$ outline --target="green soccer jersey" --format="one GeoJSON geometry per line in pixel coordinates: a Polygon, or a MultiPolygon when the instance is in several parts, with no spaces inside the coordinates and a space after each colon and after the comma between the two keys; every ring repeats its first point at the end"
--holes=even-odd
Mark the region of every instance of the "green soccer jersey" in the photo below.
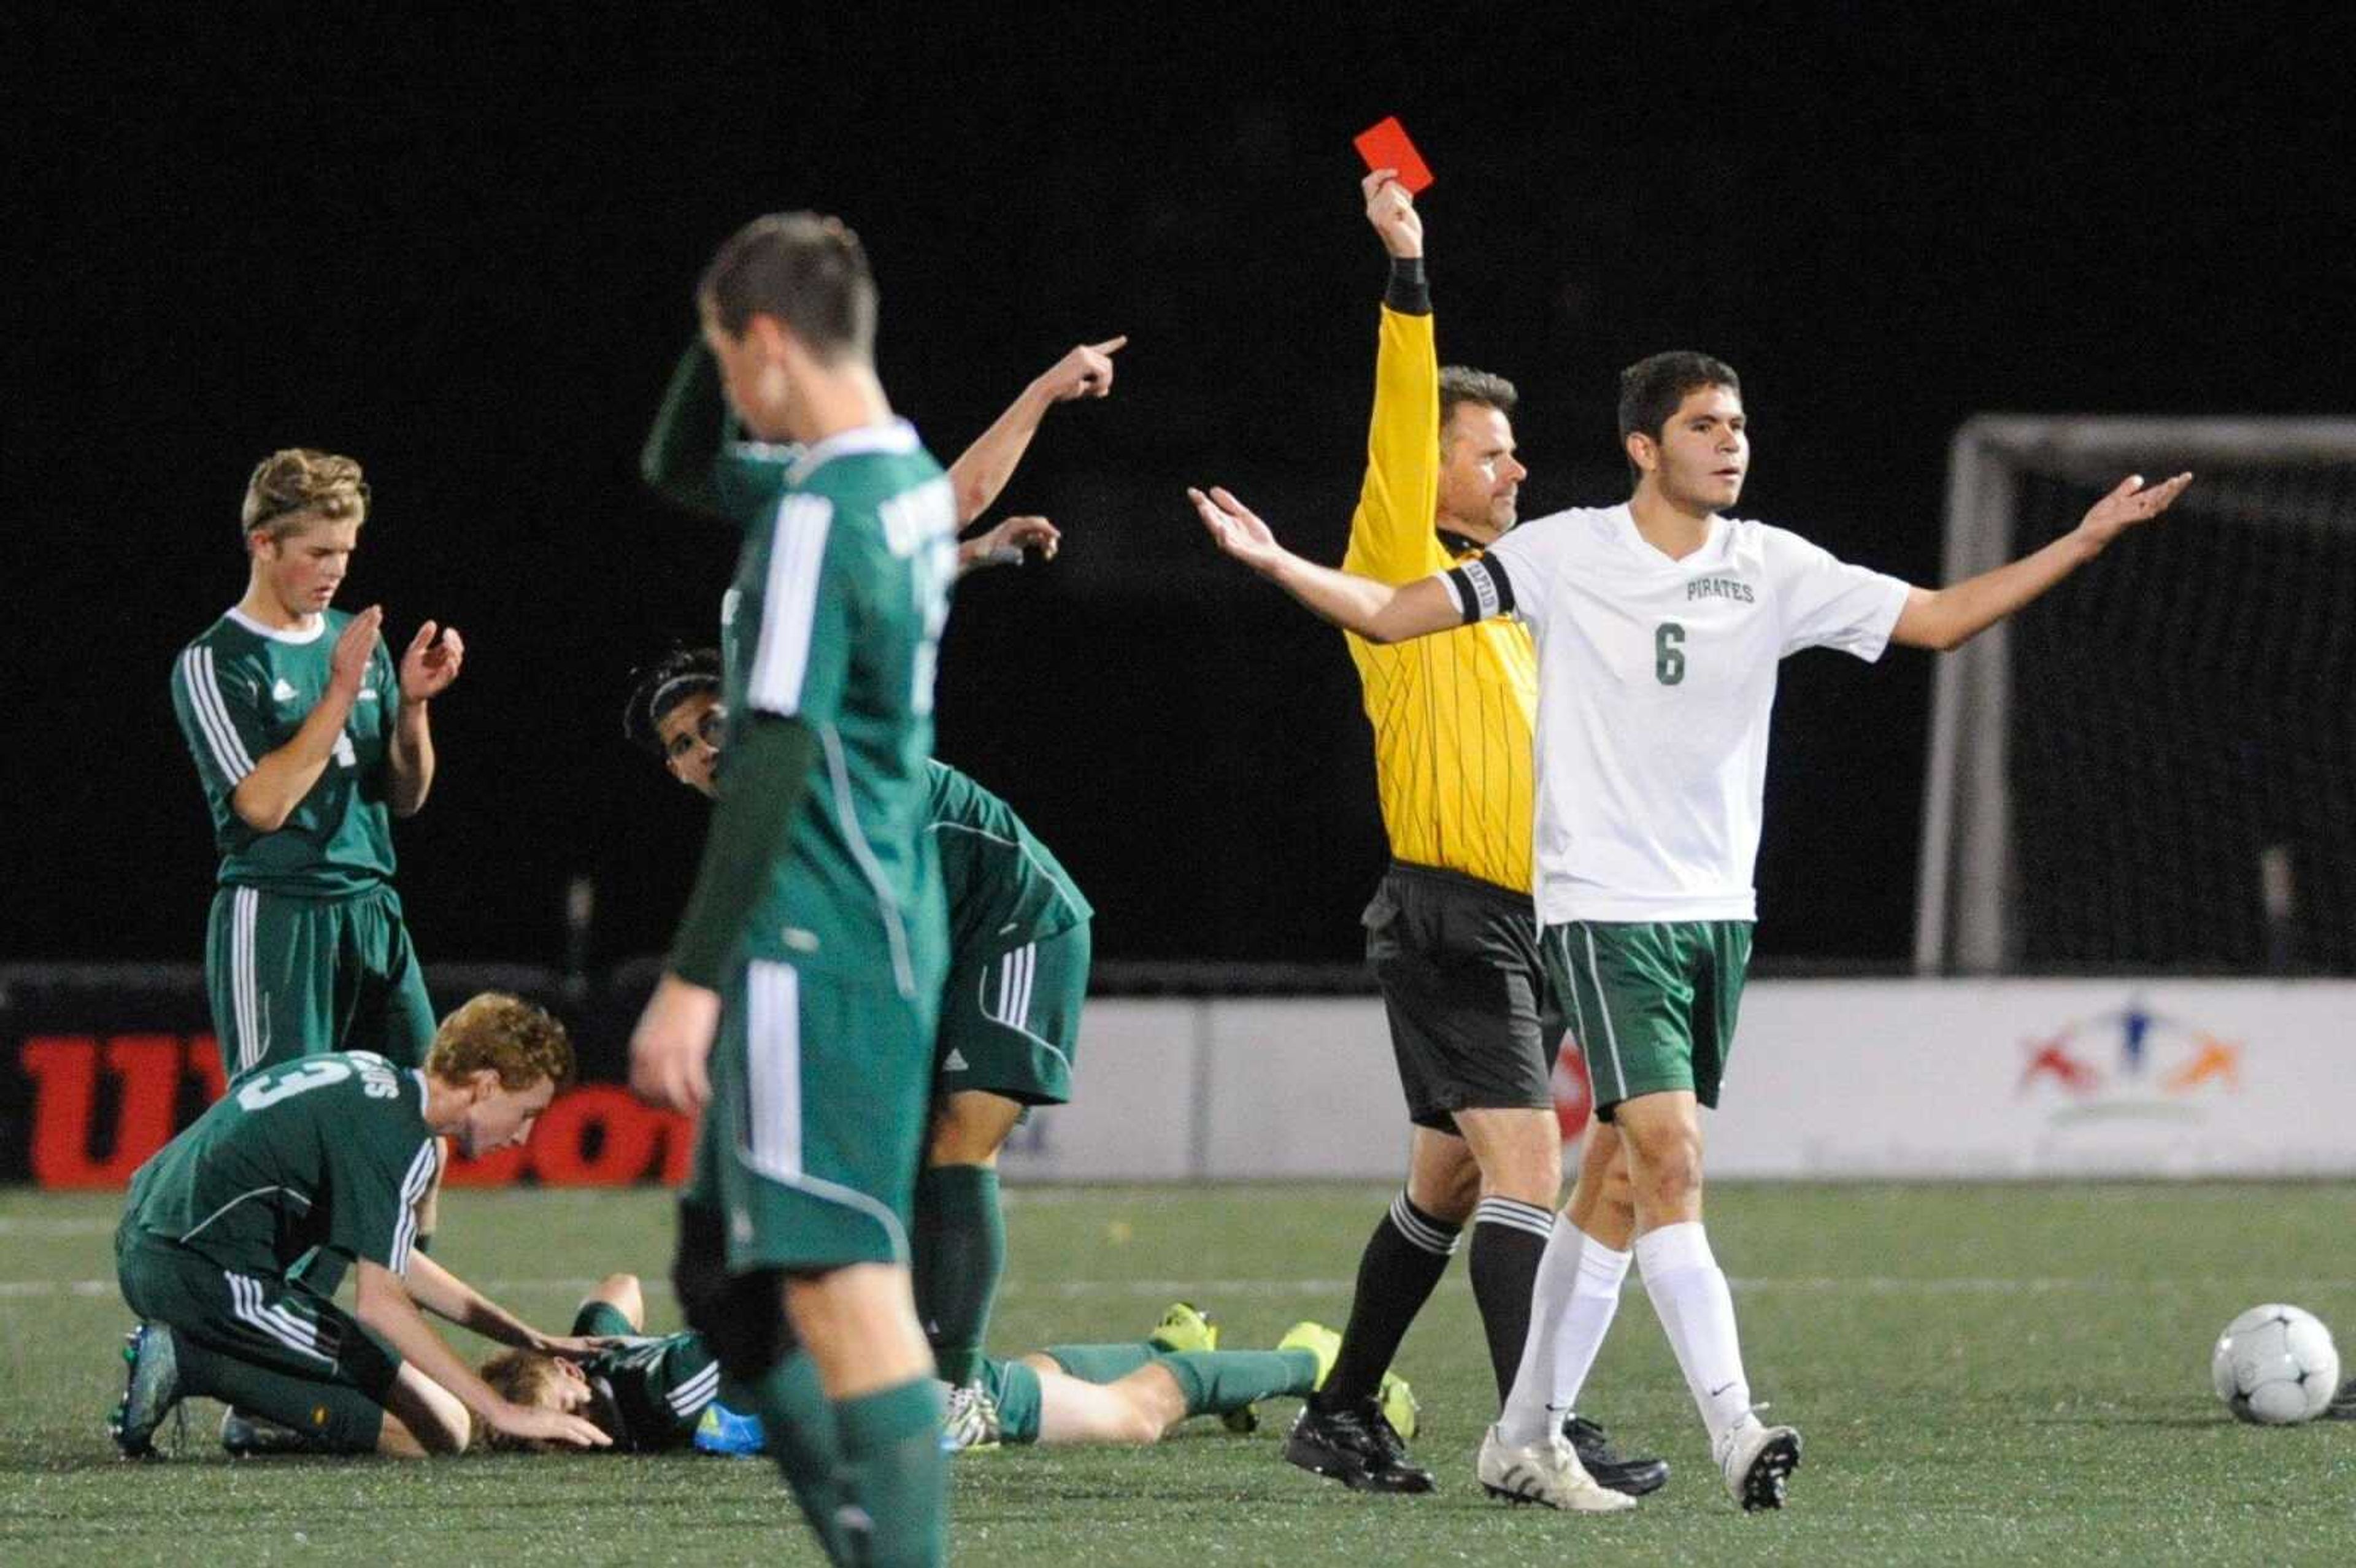
{"type": "Polygon", "coordinates": [[[391,879],[395,864],[386,796],[388,752],[401,704],[396,668],[381,638],[372,655],[364,682],[326,770],[280,828],[259,833],[237,816],[230,798],[262,757],[287,743],[327,689],[333,648],[351,616],[330,609],[308,635],[261,625],[233,608],[182,650],[171,677],[174,706],[214,819],[220,883],[312,897],[336,897],[360,891],[391,879]]]}
{"type": "Polygon", "coordinates": [[[314,1246],[403,1273],[416,1230],[416,1206],[432,1183],[436,1165],[434,1137],[424,1118],[424,1080],[368,1052],[317,1054],[262,1072],[240,1083],[135,1172],[130,1189],[128,1221],[150,1236],[188,1247],[228,1271],[281,1275],[314,1246]]]}
{"type": "Polygon", "coordinates": [[[891,975],[905,997],[930,993],[946,969],[946,916],[936,854],[926,827],[935,660],[955,568],[955,509],[948,480],[906,423],[847,431],[804,451],[735,443],[723,451],[716,486],[746,525],[738,571],[723,606],[723,699],[729,714],[791,717],[810,728],[820,744],[819,768],[746,931],[743,956],[838,973],[891,975]]]}
{"type": "Polygon", "coordinates": [[[949,914],[951,949],[963,964],[1060,933],[1091,918],[1093,910],[1062,866],[1004,801],[961,772],[936,761],[929,763],[929,831],[937,845],[949,914]]]}
{"type": "Polygon", "coordinates": [[[604,1302],[590,1302],[576,1316],[572,1328],[574,1335],[616,1337],[622,1341],[586,1360],[582,1368],[611,1413],[617,1446],[632,1451],[658,1452],[689,1447],[700,1416],[717,1395],[720,1369],[704,1339],[690,1330],[659,1337],[637,1334],[619,1310],[604,1302]]]}

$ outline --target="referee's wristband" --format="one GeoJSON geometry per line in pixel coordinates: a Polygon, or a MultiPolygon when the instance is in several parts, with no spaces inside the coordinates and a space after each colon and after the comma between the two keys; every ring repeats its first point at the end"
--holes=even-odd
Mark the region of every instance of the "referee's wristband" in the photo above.
{"type": "Polygon", "coordinates": [[[1386,305],[1394,312],[1406,315],[1430,315],[1431,310],[1429,285],[1422,257],[1392,258],[1385,301],[1386,305]]]}

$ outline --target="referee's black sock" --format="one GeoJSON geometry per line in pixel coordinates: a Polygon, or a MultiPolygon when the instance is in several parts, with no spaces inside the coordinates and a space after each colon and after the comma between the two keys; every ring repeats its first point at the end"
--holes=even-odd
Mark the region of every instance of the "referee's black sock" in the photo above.
{"type": "Polygon", "coordinates": [[[1363,1253],[1349,1318],[1334,1366],[1311,1404],[1321,1410],[1338,1408],[1373,1396],[1396,1356],[1401,1339],[1436,1286],[1458,1244],[1460,1227],[1428,1214],[1413,1204],[1403,1189],[1376,1229],[1363,1253]]]}
{"type": "Polygon", "coordinates": [[[1483,1198],[1476,1209],[1469,1270],[1492,1360],[1501,1406],[1512,1389],[1528,1334],[1532,1300],[1539,1267],[1555,1218],[1547,1208],[1500,1196],[1483,1198]]]}

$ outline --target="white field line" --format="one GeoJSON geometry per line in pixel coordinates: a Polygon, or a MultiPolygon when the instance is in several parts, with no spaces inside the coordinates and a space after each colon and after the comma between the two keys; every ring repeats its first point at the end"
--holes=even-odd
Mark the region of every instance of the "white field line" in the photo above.
{"type": "Polygon", "coordinates": [[[118,1222],[112,1220],[13,1216],[0,1216],[0,1237],[69,1238],[113,1234],[118,1222]]]}
{"type": "MultiPolygon", "coordinates": [[[[1735,1277],[1729,1283],[1742,1294],[1808,1294],[1915,1296],[1998,1295],[2129,1294],[2254,1287],[2278,1294],[2356,1293],[2356,1280],[2248,1275],[2139,1279],[2111,1277],[1880,1276],[1735,1277]]],[[[1090,1279],[1037,1282],[1012,1279],[1001,1287],[1000,1296],[1068,1299],[1093,1297],[1248,1297],[1330,1296],[1350,1292],[1355,1281],[1341,1277],[1281,1279],[1090,1279]]],[[[47,1280],[0,1280],[0,1299],[112,1296],[118,1287],[112,1279],[47,1280]]],[[[479,1289],[498,1295],[547,1292],[585,1292],[599,1283],[599,1276],[497,1278],[475,1282],[479,1289]]],[[[669,1294],[669,1281],[650,1276],[641,1280],[647,1294],[669,1294]]],[[[1442,1280],[1440,1289],[1469,1290],[1469,1280],[1460,1275],[1442,1280]]]]}

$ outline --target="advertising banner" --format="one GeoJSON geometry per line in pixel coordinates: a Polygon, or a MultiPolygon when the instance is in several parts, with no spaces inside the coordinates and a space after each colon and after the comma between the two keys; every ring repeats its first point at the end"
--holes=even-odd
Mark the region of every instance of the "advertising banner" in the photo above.
{"type": "MultiPolygon", "coordinates": [[[[1764,980],[1750,987],[1720,1106],[1704,1118],[1709,1169],[1720,1178],[1875,1179],[2346,1176],[2356,1170],[2356,983],[2341,981],[1764,980]]],[[[1392,1179],[1403,1173],[1408,1133],[1381,1005],[1372,997],[1097,998],[1087,1009],[1073,1104],[1035,1111],[1012,1136],[1001,1163],[1012,1180],[1392,1179]]],[[[113,1189],[224,1090],[223,1072],[193,969],[13,971],[0,980],[0,1180],[59,1189],[113,1189]]],[[[584,1080],[556,1100],[527,1147],[454,1168],[456,1184],[621,1185],[680,1179],[693,1142],[685,1119],[639,1105],[617,1081],[646,976],[572,988],[536,970],[437,972],[436,1000],[450,1005],[488,984],[541,1000],[566,1018],[581,1045],[584,1080]]],[[[1591,1109],[1585,1060],[1571,1041],[1555,1069],[1556,1110],[1567,1147],[1584,1133],[1591,1109]]]]}

